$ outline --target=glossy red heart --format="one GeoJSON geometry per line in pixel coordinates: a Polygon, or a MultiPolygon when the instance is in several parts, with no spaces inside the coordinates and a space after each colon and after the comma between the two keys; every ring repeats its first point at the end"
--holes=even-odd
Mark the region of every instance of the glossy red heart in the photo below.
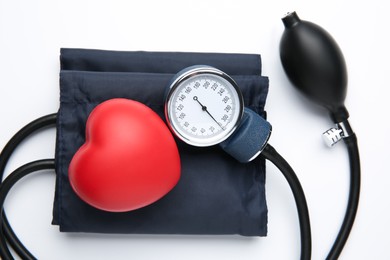
{"type": "Polygon", "coordinates": [[[69,179],[72,187],[79,197],[90,205],[106,211],[121,212],[137,209],[148,205],[158,200],[170,191],[177,183],[180,177],[180,158],[176,144],[171,133],[163,121],[155,112],[145,105],[136,101],[116,98],[106,101],[97,106],[91,113],[86,124],[86,140],[73,157],[69,167],[69,179]]]}

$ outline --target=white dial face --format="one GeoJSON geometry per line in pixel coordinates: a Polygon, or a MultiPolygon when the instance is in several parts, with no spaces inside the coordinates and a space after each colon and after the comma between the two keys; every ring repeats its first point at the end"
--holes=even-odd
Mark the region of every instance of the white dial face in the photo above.
{"type": "Polygon", "coordinates": [[[210,146],[221,142],[231,135],[237,126],[242,114],[242,101],[241,96],[237,89],[227,80],[221,76],[209,73],[201,73],[192,76],[179,83],[172,91],[167,104],[167,113],[170,126],[183,141],[196,146],[210,146]]]}

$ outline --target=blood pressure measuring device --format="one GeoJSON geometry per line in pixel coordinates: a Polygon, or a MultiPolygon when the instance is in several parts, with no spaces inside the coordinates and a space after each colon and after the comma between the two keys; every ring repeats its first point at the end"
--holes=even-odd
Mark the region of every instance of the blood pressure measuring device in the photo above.
{"type": "MultiPolygon", "coordinates": [[[[299,218],[301,242],[301,259],[311,259],[311,236],[309,214],[303,190],[295,173],[286,161],[267,143],[271,132],[271,125],[257,113],[245,107],[240,89],[231,77],[216,68],[204,65],[197,65],[184,69],[176,74],[168,85],[165,96],[165,115],[167,123],[172,132],[182,141],[192,146],[203,147],[218,145],[225,151],[240,162],[245,163],[255,160],[259,155],[271,161],[282,172],[290,186],[295,199],[299,218]]],[[[282,19],[285,29],[280,46],[280,54],[283,67],[291,82],[306,96],[328,109],[337,129],[327,130],[326,135],[332,145],[339,140],[344,140],[350,159],[351,176],[349,200],[343,223],[335,242],[326,259],[338,259],[352,228],[358,205],[360,186],[360,163],[356,136],[348,122],[349,114],[344,105],[347,79],[345,63],[340,50],[331,36],[319,26],[306,21],[301,21],[295,12],[288,14],[282,19]],[[315,43],[318,48],[308,48],[315,43]]],[[[38,119],[27,125],[11,138],[0,155],[0,174],[2,175],[10,157],[19,144],[37,130],[49,126],[55,125],[57,118],[56,113],[38,119]]],[[[23,259],[36,259],[33,255],[26,249],[14,233],[7,220],[3,210],[0,219],[0,258],[5,259],[13,259],[8,244],[23,259]]],[[[54,158],[32,162],[20,167],[3,180],[0,186],[0,207],[2,211],[6,196],[13,185],[21,178],[33,172],[46,169],[54,169],[54,158]]]]}
{"type": "Polygon", "coordinates": [[[174,77],[173,81],[170,85],[165,108],[167,119],[171,128],[181,140],[189,144],[197,146],[210,146],[221,142],[228,138],[234,131],[237,127],[242,117],[243,111],[243,99],[241,93],[233,79],[226,74],[212,67],[206,66],[196,66],[180,72],[174,77]]]}
{"type": "Polygon", "coordinates": [[[245,108],[241,92],[235,81],[227,74],[215,68],[208,66],[200,66],[196,65],[185,69],[176,74],[169,85],[166,96],[165,109],[166,118],[169,126],[179,139],[190,145],[202,147],[210,146],[218,144],[228,153],[241,162],[247,162],[251,161],[259,155],[270,137],[271,129],[271,125],[265,120],[252,110],[245,108]]]}

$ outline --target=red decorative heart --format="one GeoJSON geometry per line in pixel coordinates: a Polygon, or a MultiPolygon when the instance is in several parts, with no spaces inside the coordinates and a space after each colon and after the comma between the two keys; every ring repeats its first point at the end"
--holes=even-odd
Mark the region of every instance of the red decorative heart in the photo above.
{"type": "Polygon", "coordinates": [[[158,200],[170,191],[177,183],[180,177],[180,159],[177,147],[171,133],[161,118],[147,106],[135,101],[117,98],[106,101],[99,105],[91,112],[86,125],[86,141],[76,153],[69,166],[69,179],[72,187],[79,197],[92,206],[106,211],[121,212],[137,209],[148,205],[158,200]]]}

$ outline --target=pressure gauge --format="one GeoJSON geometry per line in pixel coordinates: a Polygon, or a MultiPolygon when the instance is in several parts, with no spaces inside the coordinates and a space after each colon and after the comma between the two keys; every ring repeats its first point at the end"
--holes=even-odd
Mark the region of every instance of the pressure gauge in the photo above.
{"type": "Polygon", "coordinates": [[[234,131],[237,127],[243,115],[243,100],[242,95],[235,81],[229,76],[223,72],[215,68],[208,66],[192,66],[178,73],[173,79],[170,85],[165,105],[165,111],[167,120],[170,127],[177,136],[186,143],[196,146],[210,146],[221,142],[227,139],[234,131]]]}
{"type": "Polygon", "coordinates": [[[165,115],[169,126],[176,136],[186,143],[195,146],[204,147],[219,144],[223,150],[241,162],[247,162],[253,160],[261,152],[268,140],[271,130],[271,125],[256,113],[248,108],[244,108],[243,98],[240,90],[235,81],[227,74],[213,67],[200,65],[186,68],[175,75],[168,86],[165,105],[165,115]]]}

